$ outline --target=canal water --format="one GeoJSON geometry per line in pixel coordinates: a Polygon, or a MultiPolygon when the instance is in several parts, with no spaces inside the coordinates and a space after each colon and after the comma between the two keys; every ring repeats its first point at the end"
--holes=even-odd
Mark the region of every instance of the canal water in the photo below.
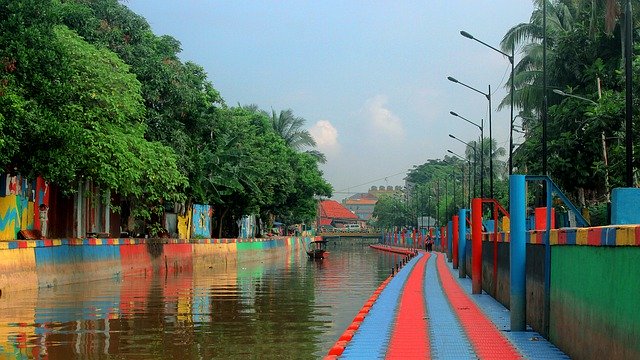
{"type": "Polygon", "coordinates": [[[241,263],[221,269],[205,267],[175,274],[128,277],[5,294],[0,299],[0,359],[301,359],[316,359],[324,356],[373,292],[389,274],[393,265],[399,261],[398,256],[369,249],[368,244],[377,241],[370,239],[329,241],[327,258],[320,261],[309,260],[303,251],[245,264],[241,263]]]}

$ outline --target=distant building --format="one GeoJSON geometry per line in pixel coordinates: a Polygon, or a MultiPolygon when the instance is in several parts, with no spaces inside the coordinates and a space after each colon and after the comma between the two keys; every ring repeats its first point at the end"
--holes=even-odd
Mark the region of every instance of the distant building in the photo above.
{"type": "Polygon", "coordinates": [[[400,197],[404,195],[403,187],[399,186],[372,186],[367,193],[358,193],[344,199],[342,203],[345,207],[358,216],[358,218],[364,221],[367,221],[371,219],[376,205],[380,197],[387,196],[391,196],[400,197]]]}
{"type": "Polygon", "coordinates": [[[372,216],[375,206],[378,201],[377,197],[369,193],[359,193],[343,200],[343,205],[352,212],[356,214],[360,220],[369,220],[372,216]]]}
{"type": "Polygon", "coordinates": [[[403,188],[400,186],[372,186],[368,193],[374,196],[379,199],[382,196],[402,196],[404,193],[403,188]]]}

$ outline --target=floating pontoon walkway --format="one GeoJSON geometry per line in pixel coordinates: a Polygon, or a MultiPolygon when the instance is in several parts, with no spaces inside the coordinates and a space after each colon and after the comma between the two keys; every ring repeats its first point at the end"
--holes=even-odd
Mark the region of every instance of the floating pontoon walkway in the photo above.
{"type": "Polygon", "coordinates": [[[419,253],[414,257],[392,278],[385,281],[365,305],[349,327],[329,352],[328,358],[353,359],[564,359],[568,357],[537,333],[532,331],[509,332],[509,311],[487,294],[471,295],[471,279],[459,279],[441,253],[419,253]]]}

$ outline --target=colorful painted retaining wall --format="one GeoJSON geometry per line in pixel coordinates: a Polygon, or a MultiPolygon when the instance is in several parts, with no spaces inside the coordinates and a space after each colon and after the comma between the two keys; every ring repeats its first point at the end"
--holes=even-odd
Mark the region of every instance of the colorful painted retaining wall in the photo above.
{"type": "MultiPolygon", "coordinates": [[[[551,283],[549,327],[548,339],[573,358],[588,359],[623,359],[640,358],[640,315],[637,304],[640,294],[640,225],[619,225],[593,228],[571,228],[552,230],[550,234],[551,254],[551,283]]],[[[531,231],[527,240],[527,283],[527,322],[536,331],[543,332],[544,270],[544,231],[531,231]]],[[[484,233],[483,238],[483,289],[507,307],[509,302],[509,233],[498,233],[498,265],[497,284],[493,275],[494,245],[492,235],[484,233]]]]}
{"type": "Polygon", "coordinates": [[[43,203],[48,205],[48,184],[41,178],[31,181],[19,175],[15,176],[0,174],[0,240],[16,239],[18,232],[22,229],[40,229],[40,221],[38,215],[38,205],[43,203]]]}
{"type": "Polygon", "coordinates": [[[181,272],[191,272],[195,266],[205,266],[212,268],[219,266],[234,266],[239,262],[249,262],[289,251],[297,251],[311,241],[310,237],[280,237],[263,239],[93,239],[19,240],[0,242],[0,291],[4,294],[14,291],[81,282],[98,279],[147,273],[167,274],[181,272]]]}

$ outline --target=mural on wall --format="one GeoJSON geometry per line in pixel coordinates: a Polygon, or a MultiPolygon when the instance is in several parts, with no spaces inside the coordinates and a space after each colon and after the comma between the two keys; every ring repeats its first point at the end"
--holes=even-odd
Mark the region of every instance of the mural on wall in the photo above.
{"type": "Polygon", "coordinates": [[[28,182],[19,175],[13,176],[4,174],[0,176],[0,239],[5,240],[16,239],[18,232],[22,229],[33,229],[34,223],[33,191],[34,186],[28,182]]]}
{"type": "Polygon", "coordinates": [[[191,218],[192,212],[190,208],[183,217],[183,215],[177,215],[177,221],[178,237],[182,239],[187,239],[191,238],[191,218]]]}
{"type": "Polygon", "coordinates": [[[256,229],[256,215],[245,215],[237,221],[238,226],[240,229],[240,238],[250,238],[255,237],[256,229]]]}
{"type": "Polygon", "coordinates": [[[193,213],[192,220],[192,237],[205,238],[211,238],[211,222],[213,211],[212,207],[209,205],[202,205],[194,204],[192,212],[193,213]]]}
{"type": "Polygon", "coordinates": [[[0,174],[0,240],[7,240],[17,239],[17,235],[20,230],[33,229],[40,229],[41,226],[40,221],[41,216],[39,207],[36,204],[48,207],[48,183],[40,177],[33,181],[29,181],[20,175],[16,175],[0,174]]]}

